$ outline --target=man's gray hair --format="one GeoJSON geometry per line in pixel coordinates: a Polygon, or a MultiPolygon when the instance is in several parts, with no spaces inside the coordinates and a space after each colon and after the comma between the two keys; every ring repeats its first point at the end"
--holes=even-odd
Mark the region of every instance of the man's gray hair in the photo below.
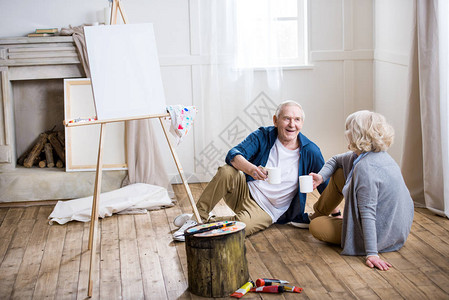
{"type": "Polygon", "coordinates": [[[301,117],[304,122],[305,116],[305,114],[303,109],[301,105],[295,101],[291,100],[287,100],[279,104],[276,110],[275,115],[278,120],[279,116],[279,115],[282,110],[285,106],[296,106],[300,108],[301,113],[301,117]]]}

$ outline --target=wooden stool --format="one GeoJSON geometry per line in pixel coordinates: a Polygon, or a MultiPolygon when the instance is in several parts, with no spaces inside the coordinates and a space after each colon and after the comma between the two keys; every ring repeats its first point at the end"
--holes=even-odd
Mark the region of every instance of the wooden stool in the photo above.
{"type": "MultiPolygon", "coordinates": [[[[249,280],[249,277],[245,243],[245,224],[241,222],[237,222],[232,226],[207,232],[186,236],[186,247],[188,270],[188,278],[189,290],[194,294],[205,297],[227,297],[249,280]]],[[[217,224],[223,222],[215,222],[217,223],[203,224],[187,229],[186,232],[193,231],[206,226],[217,224]]]]}

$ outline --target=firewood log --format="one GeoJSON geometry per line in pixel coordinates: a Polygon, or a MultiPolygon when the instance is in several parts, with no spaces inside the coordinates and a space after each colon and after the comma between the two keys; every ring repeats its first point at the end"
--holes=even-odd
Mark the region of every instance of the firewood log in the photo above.
{"type": "Polygon", "coordinates": [[[24,161],[29,154],[32,148],[31,148],[26,151],[18,158],[17,163],[19,165],[23,165],[24,161]]]}
{"type": "Polygon", "coordinates": [[[38,164],[40,168],[45,168],[47,165],[46,160],[40,160],[38,164]]]}
{"type": "Polygon", "coordinates": [[[63,130],[61,130],[57,132],[57,137],[59,141],[64,148],[65,144],[65,134],[63,130]]]}
{"type": "Polygon", "coordinates": [[[56,167],[59,168],[63,168],[64,164],[61,160],[58,160],[56,163],[56,167]]]}
{"type": "Polygon", "coordinates": [[[32,166],[41,153],[45,143],[46,143],[48,136],[49,135],[45,133],[41,133],[39,136],[38,140],[31,150],[29,155],[26,158],[23,165],[28,168],[32,167],[32,166]]]}
{"type": "Polygon", "coordinates": [[[57,133],[53,133],[48,136],[48,140],[49,140],[53,148],[58,156],[62,161],[63,162],[65,162],[65,152],[63,147],[59,141],[57,137],[57,133]]]}
{"type": "Polygon", "coordinates": [[[50,143],[46,143],[44,147],[45,155],[47,163],[47,167],[51,168],[55,166],[53,155],[53,149],[50,143]]]}

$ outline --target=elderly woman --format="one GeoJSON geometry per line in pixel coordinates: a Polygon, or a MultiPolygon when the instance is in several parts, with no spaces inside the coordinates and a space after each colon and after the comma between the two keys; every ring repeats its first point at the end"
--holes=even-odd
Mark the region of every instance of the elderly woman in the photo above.
{"type": "Polygon", "coordinates": [[[364,110],[353,113],[346,119],[346,137],[349,143],[349,152],[337,155],[331,158],[318,173],[310,173],[313,177],[314,188],[330,178],[330,182],[314,206],[314,213],[311,217],[310,231],[315,238],[327,242],[341,245],[343,255],[366,255],[366,264],[371,268],[375,267],[381,270],[388,270],[392,265],[378,256],[378,252],[387,252],[399,250],[404,244],[410,231],[413,219],[414,209],[410,194],[405,184],[399,167],[386,151],[393,142],[394,133],[393,129],[380,114],[364,110]],[[343,218],[335,218],[328,216],[340,203],[345,198],[343,218]]]}

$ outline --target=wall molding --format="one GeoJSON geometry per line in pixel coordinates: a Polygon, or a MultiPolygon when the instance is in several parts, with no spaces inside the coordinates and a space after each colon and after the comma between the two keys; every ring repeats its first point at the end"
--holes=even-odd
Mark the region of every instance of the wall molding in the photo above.
{"type": "Polygon", "coordinates": [[[311,51],[311,62],[324,61],[333,61],[356,60],[374,60],[374,51],[370,49],[365,50],[361,50],[339,51],[311,51]]]}
{"type": "Polygon", "coordinates": [[[395,64],[403,66],[408,66],[409,64],[409,57],[408,55],[392,52],[381,50],[375,50],[374,53],[374,60],[379,61],[395,64]]]}
{"type": "MultiPolygon", "coordinates": [[[[367,50],[334,51],[311,51],[311,62],[324,61],[334,61],[357,60],[375,60],[375,51],[367,49],[367,50]]],[[[206,65],[210,63],[210,57],[207,55],[175,55],[173,56],[160,56],[159,60],[161,67],[181,66],[206,65]]],[[[390,53],[380,53],[382,59],[378,60],[390,59],[394,62],[401,64],[405,61],[409,61],[407,56],[402,57],[398,54],[390,53]]]]}
{"type": "Polygon", "coordinates": [[[210,59],[209,56],[205,55],[177,55],[175,56],[160,56],[159,58],[159,62],[161,67],[177,66],[186,66],[201,65],[205,65],[209,64],[210,59]]]}

